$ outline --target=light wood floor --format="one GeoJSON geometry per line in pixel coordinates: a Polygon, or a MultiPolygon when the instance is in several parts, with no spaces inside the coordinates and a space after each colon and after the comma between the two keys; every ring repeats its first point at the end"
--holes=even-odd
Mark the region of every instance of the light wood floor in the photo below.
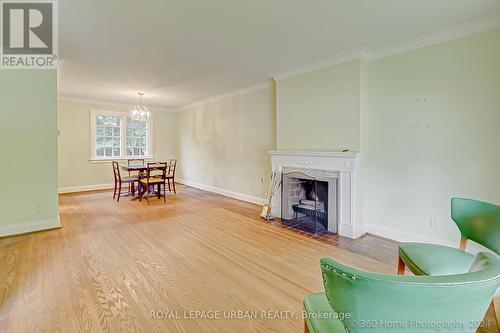
{"type": "Polygon", "coordinates": [[[264,319],[261,311],[291,311],[300,315],[302,299],[307,293],[323,291],[319,262],[320,257],[330,256],[357,267],[375,272],[395,273],[397,243],[369,236],[354,242],[340,238],[338,245],[326,244],[258,219],[259,207],[191,188],[179,186],[178,194],[168,197],[167,204],[153,198],[151,207],[124,197],[120,203],[112,200],[109,191],[60,196],[60,210],[63,228],[55,230],[0,239],[0,332],[246,332],[303,332],[301,318],[264,319]],[[217,311],[222,316],[230,311],[257,311],[260,318],[251,320],[221,319],[151,319],[151,311],[177,311],[177,316],[192,315],[196,311],[217,311]]]}

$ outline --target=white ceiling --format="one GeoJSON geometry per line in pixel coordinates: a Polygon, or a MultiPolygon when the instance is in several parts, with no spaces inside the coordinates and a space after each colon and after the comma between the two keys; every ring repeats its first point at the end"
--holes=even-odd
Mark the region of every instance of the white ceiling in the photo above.
{"type": "Polygon", "coordinates": [[[145,91],[145,105],[176,108],[223,93],[264,82],[274,75],[303,65],[317,62],[334,55],[363,47],[378,48],[500,12],[500,0],[141,0],[61,0],[59,4],[60,29],[59,52],[63,61],[60,74],[59,94],[63,96],[133,104],[137,102],[137,91],[145,91]]]}

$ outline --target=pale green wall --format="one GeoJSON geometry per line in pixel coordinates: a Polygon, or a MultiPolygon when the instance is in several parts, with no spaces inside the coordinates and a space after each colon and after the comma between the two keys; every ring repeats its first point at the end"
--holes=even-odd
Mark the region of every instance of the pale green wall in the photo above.
{"type": "Polygon", "coordinates": [[[361,64],[359,60],[355,60],[316,71],[277,81],[276,93],[277,107],[277,146],[279,150],[337,151],[343,148],[348,148],[358,152],[360,148],[360,76],[361,64]]]}
{"type": "Polygon", "coordinates": [[[179,111],[178,116],[179,149],[180,153],[180,177],[189,181],[257,197],[263,198],[267,189],[270,172],[270,158],[266,151],[275,149],[275,111],[274,88],[270,87],[259,90],[223,98],[211,102],[207,102],[186,110],[179,111]],[[263,177],[265,186],[260,181],[263,177]]]}
{"type": "Polygon", "coordinates": [[[458,245],[458,232],[450,217],[450,200],[454,195],[484,200],[500,204],[500,29],[494,30],[365,64],[365,87],[363,91],[362,140],[366,221],[378,226],[450,241],[458,245]],[[430,227],[430,216],[439,217],[441,226],[436,229],[430,227]]]}
{"type": "Polygon", "coordinates": [[[34,223],[38,220],[58,220],[57,176],[57,74],[55,70],[0,70],[0,90],[1,94],[0,119],[0,149],[2,157],[0,164],[0,173],[2,177],[2,189],[0,193],[0,227],[9,226],[21,223],[34,223]]]}
{"type": "MultiPolygon", "coordinates": [[[[58,125],[60,130],[59,145],[59,187],[64,190],[68,188],[107,184],[113,183],[113,174],[110,162],[90,162],[90,110],[94,109],[115,111],[130,112],[129,108],[63,101],[59,101],[59,108],[58,125]]],[[[158,111],[153,113],[154,123],[154,137],[153,152],[155,160],[166,160],[172,158],[177,158],[177,137],[176,116],[175,112],[158,111]]]]}

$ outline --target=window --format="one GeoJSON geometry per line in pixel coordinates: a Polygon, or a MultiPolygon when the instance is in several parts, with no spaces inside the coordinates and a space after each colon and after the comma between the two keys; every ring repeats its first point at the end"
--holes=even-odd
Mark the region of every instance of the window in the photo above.
{"type": "Polygon", "coordinates": [[[130,118],[128,113],[96,110],[91,110],[91,160],[98,160],[123,159],[138,157],[145,158],[151,158],[152,140],[151,136],[152,126],[152,117],[146,122],[136,121],[130,118]]]}
{"type": "Polygon", "coordinates": [[[96,115],[96,157],[117,157],[121,156],[121,118],[114,116],[96,115]]]}
{"type": "Polygon", "coordinates": [[[131,118],[127,118],[127,123],[126,152],[127,156],[148,156],[148,143],[149,139],[148,122],[143,122],[132,120],[131,118]]]}

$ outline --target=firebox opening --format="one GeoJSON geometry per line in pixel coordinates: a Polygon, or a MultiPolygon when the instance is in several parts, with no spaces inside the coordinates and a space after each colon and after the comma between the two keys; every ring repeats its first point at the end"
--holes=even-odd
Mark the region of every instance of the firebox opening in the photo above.
{"type": "Polygon", "coordinates": [[[325,234],[329,232],[329,206],[330,192],[329,194],[330,185],[328,181],[319,180],[299,173],[292,173],[284,177],[283,187],[282,204],[282,223],[297,229],[317,235],[325,234]]]}

